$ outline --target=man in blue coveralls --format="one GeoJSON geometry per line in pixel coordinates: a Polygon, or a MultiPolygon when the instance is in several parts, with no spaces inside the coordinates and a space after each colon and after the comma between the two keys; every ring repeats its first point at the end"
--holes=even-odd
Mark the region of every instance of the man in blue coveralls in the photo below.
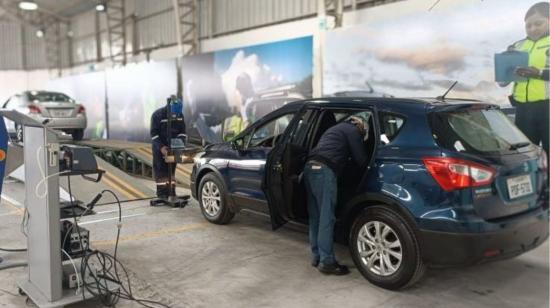
{"type": "Polygon", "coordinates": [[[150,131],[152,142],[153,164],[153,171],[157,189],[157,196],[161,199],[166,199],[171,195],[175,195],[175,181],[169,182],[170,176],[173,180],[175,173],[175,166],[171,166],[165,161],[165,157],[169,154],[171,139],[176,138],[184,139],[186,130],[183,112],[183,104],[181,99],[177,98],[170,98],[169,104],[156,110],[151,117],[151,127],[150,131]],[[171,114],[171,123],[170,134],[168,134],[168,114],[171,114]]]}

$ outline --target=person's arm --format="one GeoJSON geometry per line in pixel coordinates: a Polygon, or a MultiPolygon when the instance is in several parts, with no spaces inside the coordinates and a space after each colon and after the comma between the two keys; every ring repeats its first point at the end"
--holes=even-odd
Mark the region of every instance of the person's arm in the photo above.
{"type": "Polygon", "coordinates": [[[518,67],[515,72],[518,76],[549,81],[549,69],[547,68],[540,70],[534,67],[518,67]]]}
{"type": "Polygon", "coordinates": [[[354,129],[346,134],[349,147],[352,158],[359,167],[363,168],[367,165],[368,161],[368,157],[362,137],[357,128],[353,127],[354,129]]]}
{"type": "Polygon", "coordinates": [[[167,146],[161,142],[161,138],[160,137],[161,133],[160,124],[160,117],[157,113],[153,113],[151,117],[150,133],[152,142],[153,144],[158,146],[161,149],[165,147],[167,146]]]}

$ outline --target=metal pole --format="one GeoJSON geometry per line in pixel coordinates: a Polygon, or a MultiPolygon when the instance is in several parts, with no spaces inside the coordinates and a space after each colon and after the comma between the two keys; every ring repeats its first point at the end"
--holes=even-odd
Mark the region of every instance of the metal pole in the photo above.
{"type": "Polygon", "coordinates": [[[325,0],[317,0],[318,21],[318,25],[316,34],[314,37],[313,64],[314,68],[313,81],[313,96],[318,97],[322,96],[323,92],[323,47],[325,38],[326,24],[327,20],[326,11],[326,4],[325,0]]]}
{"type": "Polygon", "coordinates": [[[96,11],[95,18],[95,30],[96,50],[96,62],[101,62],[102,60],[102,53],[100,23],[100,13],[96,11]]]}
{"type": "Polygon", "coordinates": [[[21,39],[21,44],[22,64],[22,69],[25,70],[27,69],[27,63],[26,44],[26,29],[24,25],[22,24],[20,25],[21,39]]]}

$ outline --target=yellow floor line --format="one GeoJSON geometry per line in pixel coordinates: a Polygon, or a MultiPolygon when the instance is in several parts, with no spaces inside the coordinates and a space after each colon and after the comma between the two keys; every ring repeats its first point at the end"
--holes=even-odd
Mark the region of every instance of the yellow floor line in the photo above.
{"type": "MultiPolygon", "coordinates": [[[[127,236],[121,236],[119,242],[124,242],[140,240],[154,238],[163,236],[167,236],[180,233],[187,231],[204,228],[210,224],[206,222],[198,223],[186,225],[180,227],[174,228],[162,229],[155,231],[138,234],[127,236]]],[[[102,240],[98,241],[92,241],[93,246],[101,246],[114,245],[116,242],[116,240],[102,240]]]]}
{"type": "Polygon", "coordinates": [[[3,199],[7,202],[3,202],[3,204],[8,206],[9,207],[13,209],[21,215],[24,213],[24,209],[18,207],[12,204],[11,203],[6,196],[2,196],[2,200],[3,199]]]}
{"type": "Polygon", "coordinates": [[[135,197],[117,184],[116,184],[107,178],[109,177],[104,176],[102,180],[103,181],[108,185],[121,193],[128,199],[134,199],[135,197]]]}
{"type": "Polygon", "coordinates": [[[140,198],[144,198],[148,197],[147,195],[133,187],[133,186],[111,173],[106,173],[107,177],[109,177],[111,181],[115,182],[126,189],[130,192],[136,195],[135,196],[135,197],[140,198]]]}

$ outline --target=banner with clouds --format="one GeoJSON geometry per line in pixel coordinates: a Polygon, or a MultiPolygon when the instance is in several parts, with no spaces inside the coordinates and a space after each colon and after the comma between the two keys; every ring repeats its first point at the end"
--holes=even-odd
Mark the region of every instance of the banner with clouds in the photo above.
{"type": "Polygon", "coordinates": [[[184,99],[186,107],[186,118],[189,123],[191,134],[199,135],[208,142],[217,142],[222,140],[224,136],[225,120],[235,115],[240,117],[243,121],[245,126],[289,102],[312,97],[312,37],[304,37],[290,40],[232,49],[197,55],[183,58],[182,68],[184,99]]]}
{"type": "Polygon", "coordinates": [[[487,0],[483,1],[461,0],[442,1],[432,8],[432,2],[412,0],[382,6],[377,12],[376,21],[371,17],[375,15],[369,9],[362,13],[369,16],[359,16],[361,20],[371,20],[363,24],[331,31],[327,35],[324,56],[324,68],[323,93],[327,95],[339,92],[354,91],[365,91],[373,96],[390,95],[400,97],[435,97],[443,94],[455,80],[459,82],[449,95],[449,97],[472,98],[503,105],[508,103],[508,96],[511,92],[511,86],[501,87],[495,82],[494,69],[494,55],[504,51],[513,43],[526,37],[524,22],[525,12],[538,0],[487,0]]]}

